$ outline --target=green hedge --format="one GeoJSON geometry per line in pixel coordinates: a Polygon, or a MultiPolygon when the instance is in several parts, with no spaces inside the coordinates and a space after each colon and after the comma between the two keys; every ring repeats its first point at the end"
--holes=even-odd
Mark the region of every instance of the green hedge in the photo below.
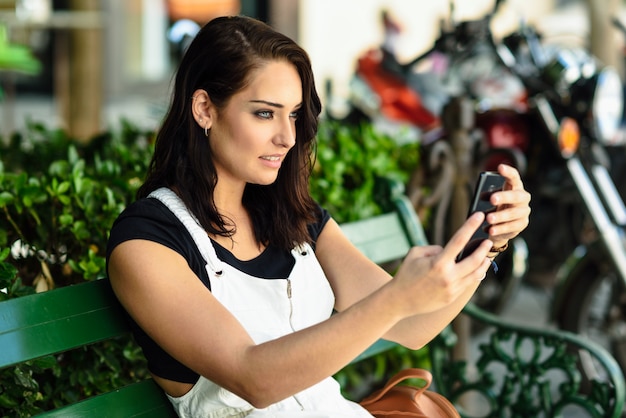
{"type": "MultiPolygon", "coordinates": [[[[141,130],[129,122],[123,122],[118,131],[103,133],[85,144],[74,141],[61,130],[51,130],[40,124],[31,124],[26,131],[0,141],[0,290],[0,301],[47,289],[100,278],[105,275],[105,251],[109,228],[122,209],[132,201],[146,171],[152,151],[154,133],[141,130]]],[[[145,360],[131,338],[103,343],[0,370],[0,416],[27,416],[147,377],[145,360]]],[[[371,198],[376,176],[391,176],[406,182],[418,163],[419,147],[415,144],[398,145],[390,137],[379,134],[369,125],[350,127],[334,122],[322,121],[318,135],[317,158],[311,183],[311,191],[316,199],[331,212],[339,223],[379,214],[380,209],[371,198]]],[[[422,361],[423,354],[399,349],[393,353],[348,367],[337,375],[347,395],[353,398],[359,397],[361,389],[377,382],[399,368],[422,361]]]]}
{"type": "MultiPolygon", "coordinates": [[[[152,133],[140,131],[129,123],[123,123],[119,132],[107,132],[95,138],[86,145],[70,140],[62,130],[50,130],[39,124],[32,124],[25,133],[16,133],[7,141],[2,141],[0,171],[0,288],[7,292],[0,292],[0,300],[103,277],[105,273],[105,251],[109,228],[122,209],[131,201],[147,168],[151,153],[152,133]]],[[[145,359],[130,337],[96,344],[54,356],[50,356],[0,371],[0,417],[25,417],[147,377],[145,359]]]]}

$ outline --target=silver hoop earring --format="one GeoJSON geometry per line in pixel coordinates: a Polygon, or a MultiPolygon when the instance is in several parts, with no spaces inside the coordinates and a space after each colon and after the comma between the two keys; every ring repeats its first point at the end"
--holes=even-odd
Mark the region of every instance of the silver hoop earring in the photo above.
{"type": "Polygon", "coordinates": [[[207,137],[209,137],[210,130],[206,124],[204,130],[205,137],[209,138],[207,137]]]}

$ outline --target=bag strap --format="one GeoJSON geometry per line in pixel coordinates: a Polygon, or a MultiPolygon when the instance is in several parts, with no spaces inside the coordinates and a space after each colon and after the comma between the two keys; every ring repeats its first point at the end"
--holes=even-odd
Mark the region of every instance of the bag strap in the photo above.
{"type": "Polygon", "coordinates": [[[366,405],[377,401],[387,393],[392,388],[404,380],[412,378],[418,378],[426,381],[426,384],[422,388],[417,388],[417,395],[420,395],[428,389],[432,381],[432,375],[428,370],[417,368],[408,368],[403,370],[402,370],[389,379],[389,380],[383,388],[361,401],[361,405],[366,405]]]}

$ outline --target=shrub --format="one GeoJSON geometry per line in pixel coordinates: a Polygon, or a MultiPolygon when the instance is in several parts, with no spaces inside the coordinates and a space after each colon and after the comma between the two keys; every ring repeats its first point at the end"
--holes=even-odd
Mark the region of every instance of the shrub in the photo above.
{"type": "Polygon", "coordinates": [[[419,146],[415,143],[399,145],[390,136],[377,132],[371,124],[364,123],[356,126],[344,125],[335,121],[324,121],[319,127],[317,146],[317,158],[311,182],[311,193],[333,216],[339,223],[361,219],[380,213],[381,209],[372,198],[374,186],[377,177],[386,176],[407,183],[411,172],[417,167],[419,158],[419,146]]]}
{"type": "MultiPolygon", "coordinates": [[[[105,133],[84,146],[74,142],[61,131],[48,131],[41,125],[31,125],[26,133],[13,135],[0,151],[0,217],[5,219],[0,225],[0,290],[0,300],[89,280],[105,277],[105,251],[109,228],[122,209],[132,200],[147,166],[151,152],[152,133],[140,131],[125,122],[119,132],[105,133]]],[[[107,342],[36,360],[0,371],[0,416],[27,416],[146,377],[145,361],[138,348],[130,338],[107,342]]]]}

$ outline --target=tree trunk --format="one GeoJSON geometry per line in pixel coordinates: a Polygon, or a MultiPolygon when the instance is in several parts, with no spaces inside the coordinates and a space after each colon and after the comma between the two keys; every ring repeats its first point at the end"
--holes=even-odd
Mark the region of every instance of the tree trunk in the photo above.
{"type": "MultiPolygon", "coordinates": [[[[65,122],[69,135],[80,141],[87,141],[101,130],[101,118],[103,94],[102,69],[102,37],[100,26],[92,28],[74,28],[68,30],[66,66],[57,69],[66,73],[66,82],[58,86],[65,91],[59,91],[59,101],[62,117],[65,122]]],[[[99,0],[70,0],[71,12],[99,12],[99,0]]]]}

